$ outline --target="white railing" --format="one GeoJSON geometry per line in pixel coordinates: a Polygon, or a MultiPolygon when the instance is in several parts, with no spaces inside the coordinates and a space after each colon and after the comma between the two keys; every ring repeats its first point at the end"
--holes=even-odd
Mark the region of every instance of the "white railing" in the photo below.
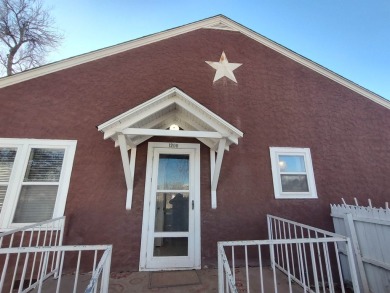
{"type": "Polygon", "coordinates": [[[107,293],[108,289],[112,249],[112,245],[62,246],[65,217],[55,219],[50,220],[0,234],[0,265],[1,271],[0,292],[29,292],[35,289],[35,292],[85,292],[89,293],[96,292],[107,293]]]}
{"type": "Polygon", "coordinates": [[[37,274],[42,274],[43,279],[46,279],[58,272],[59,264],[59,255],[57,252],[53,252],[49,255],[50,259],[50,263],[45,274],[37,269],[38,266],[42,260],[36,252],[30,259],[30,254],[24,261],[21,258],[21,254],[17,252],[18,248],[41,247],[57,247],[62,245],[64,231],[65,217],[60,217],[54,219],[45,221],[38,223],[11,230],[0,234],[0,243],[1,257],[0,262],[3,266],[0,281],[0,291],[4,288],[6,283],[11,288],[15,288],[15,281],[22,283],[17,274],[23,261],[23,268],[24,267],[31,267],[31,271],[29,277],[25,275],[21,276],[23,281],[28,279],[28,287],[34,286],[36,284],[37,274]],[[12,252],[8,253],[4,253],[6,248],[12,252]],[[11,266],[13,271],[7,270],[11,266]]]}
{"type": "MultiPolygon", "coordinates": [[[[306,292],[345,292],[339,256],[338,245],[345,245],[347,252],[353,254],[349,238],[295,222],[272,216],[267,216],[269,233],[269,240],[263,240],[218,242],[218,264],[219,292],[297,292],[297,285],[306,292]]],[[[350,263],[353,279],[353,288],[355,293],[359,293],[355,268],[353,259],[350,263]]]]}
{"type": "Polygon", "coordinates": [[[106,248],[104,253],[101,258],[98,265],[93,271],[92,277],[85,291],[85,293],[90,293],[94,292],[96,293],[98,288],[100,287],[99,293],[107,293],[108,291],[110,272],[111,257],[112,251],[112,246],[110,246],[106,248]]]}
{"type": "MultiPolygon", "coordinates": [[[[15,287],[15,283],[7,284],[0,288],[0,292],[14,292],[15,288],[19,292],[28,292],[35,288],[40,292],[97,292],[108,293],[111,254],[112,248],[110,245],[89,245],[87,246],[70,246],[48,247],[34,247],[8,248],[0,249],[0,257],[4,255],[10,255],[25,261],[23,267],[14,267],[11,272],[19,282],[19,286],[15,287]],[[53,274],[49,274],[51,264],[52,254],[60,256],[60,261],[58,269],[58,277],[54,279],[47,279],[53,274]],[[28,261],[31,255],[38,264],[36,267],[29,268],[28,261]],[[87,280],[80,280],[81,277],[87,275],[87,280]],[[83,258],[87,261],[82,262],[83,258]],[[30,273],[30,277],[26,278],[30,273]],[[31,280],[34,281],[30,285],[31,280]],[[89,276],[92,272],[92,277],[89,276]],[[85,271],[89,273],[82,273],[85,271]]],[[[4,266],[3,272],[7,272],[7,266],[4,266]]]]}

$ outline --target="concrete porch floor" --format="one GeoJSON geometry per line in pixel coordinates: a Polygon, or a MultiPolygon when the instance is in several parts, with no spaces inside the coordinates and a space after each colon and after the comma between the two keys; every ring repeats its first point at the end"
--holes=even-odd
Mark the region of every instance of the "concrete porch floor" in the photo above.
{"type": "MultiPolygon", "coordinates": [[[[151,272],[124,272],[118,273],[112,272],[110,280],[109,289],[110,293],[132,292],[139,293],[157,292],[166,293],[196,293],[194,292],[214,293],[218,292],[218,269],[201,269],[203,270],[191,271],[196,273],[199,280],[198,284],[163,287],[151,287],[151,272]]],[[[264,285],[264,292],[274,292],[274,286],[272,270],[268,267],[263,267],[264,285]]],[[[245,268],[237,268],[235,273],[238,292],[241,293],[247,292],[245,272],[245,268]]],[[[261,292],[259,280],[259,268],[249,268],[249,276],[251,280],[250,290],[254,292],[261,292]]],[[[74,280],[74,275],[63,275],[61,282],[60,292],[73,292],[74,280]]],[[[277,282],[278,292],[289,292],[288,282],[285,275],[277,270],[277,282]]],[[[90,279],[91,274],[85,274],[78,277],[77,293],[83,293],[90,279]]],[[[49,279],[44,282],[42,293],[56,292],[57,280],[49,279]]],[[[292,288],[293,293],[302,291],[302,288],[294,284],[292,288]]],[[[176,283],[183,283],[182,278],[176,283]]],[[[176,276],[180,279],[180,273],[176,276]]],[[[36,289],[31,292],[37,292],[36,289]]],[[[170,273],[169,277],[173,276],[170,273]]],[[[171,272],[165,272],[168,274],[171,272]]]]}
{"type": "MultiPolygon", "coordinates": [[[[151,288],[151,272],[125,272],[117,273],[112,271],[109,284],[109,292],[112,293],[131,292],[140,293],[156,292],[167,293],[180,293],[184,292],[193,293],[197,292],[214,293],[218,292],[218,273],[217,269],[204,269],[195,271],[199,279],[199,284],[164,287],[157,287],[151,288]]],[[[63,275],[61,281],[60,292],[73,292],[74,280],[74,275],[63,275]]],[[[77,293],[83,293],[91,277],[91,274],[83,274],[78,277],[77,293]]],[[[44,282],[42,290],[43,293],[49,293],[56,292],[57,280],[50,278],[44,282]]],[[[178,280],[179,283],[183,283],[183,280],[178,280]]],[[[37,289],[30,292],[37,292],[37,289]]]]}
{"type": "MultiPolygon", "coordinates": [[[[117,293],[122,292],[141,292],[139,293],[155,292],[180,293],[184,292],[193,293],[197,292],[214,293],[218,292],[218,273],[217,269],[204,269],[195,271],[199,279],[199,283],[190,285],[182,285],[166,287],[151,287],[151,272],[137,272],[120,274],[112,273],[110,280],[109,292],[117,293]]],[[[179,284],[184,280],[177,280],[179,284]]],[[[175,283],[174,279],[172,283],[175,283]]]]}

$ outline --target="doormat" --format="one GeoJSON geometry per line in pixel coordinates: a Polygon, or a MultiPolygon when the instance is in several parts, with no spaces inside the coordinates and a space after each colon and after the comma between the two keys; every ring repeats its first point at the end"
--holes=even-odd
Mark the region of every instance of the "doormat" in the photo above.
{"type": "Polygon", "coordinates": [[[194,285],[201,284],[199,277],[195,270],[189,271],[177,271],[155,272],[150,272],[150,283],[149,288],[157,288],[172,287],[179,286],[194,285]]]}

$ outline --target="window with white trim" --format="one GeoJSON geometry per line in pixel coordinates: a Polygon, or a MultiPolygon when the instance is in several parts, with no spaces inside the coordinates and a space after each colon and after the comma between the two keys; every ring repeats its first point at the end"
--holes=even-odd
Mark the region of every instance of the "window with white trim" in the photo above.
{"type": "Polygon", "coordinates": [[[62,140],[18,139],[0,139],[0,229],[13,228],[50,219],[53,218],[63,216],[64,212],[76,146],[76,141],[62,140]]]}
{"type": "Polygon", "coordinates": [[[270,147],[270,152],[275,198],[287,199],[300,198],[317,198],[317,194],[311,157],[310,148],[304,148],[274,147],[270,147]]]}

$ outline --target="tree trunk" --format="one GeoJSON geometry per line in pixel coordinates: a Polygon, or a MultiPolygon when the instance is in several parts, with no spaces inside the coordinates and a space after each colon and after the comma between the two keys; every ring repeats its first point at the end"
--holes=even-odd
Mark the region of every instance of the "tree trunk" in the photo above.
{"type": "Polygon", "coordinates": [[[14,53],[12,49],[11,49],[7,57],[7,76],[11,76],[13,74],[12,70],[14,55],[15,57],[15,51],[14,53]]]}

